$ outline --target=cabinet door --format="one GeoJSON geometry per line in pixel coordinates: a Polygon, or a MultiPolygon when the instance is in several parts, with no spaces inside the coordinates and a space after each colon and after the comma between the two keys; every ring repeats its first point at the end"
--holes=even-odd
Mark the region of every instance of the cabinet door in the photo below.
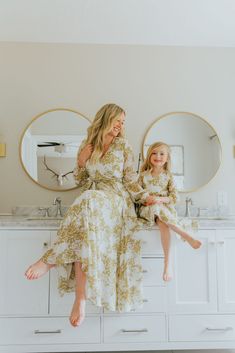
{"type": "Polygon", "coordinates": [[[201,248],[196,250],[191,248],[187,243],[182,241],[181,239],[173,238],[172,251],[173,278],[171,282],[169,282],[168,287],[169,310],[172,312],[215,312],[217,309],[216,274],[216,269],[215,230],[201,230],[197,233],[197,237],[203,242],[201,248]]]}
{"type": "Polygon", "coordinates": [[[0,298],[0,315],[14,316],[21,315],[44,315],[48,313],[48,300],[49,278],[48,274],[37,280],[30,281],[25,278],[24,273],[27,267],[38,259],[46,249],[49,242],[50,233],[48,231],[30,230],[2,230],[0,233],[0,281],[1,285],[0,298]]]}
{"type": "Polygon", "coordinates": [[[216,233],[217,253],[218,269],[218,292],[219,306],[219,310],[225,312],[235,312],[235,283],[234,279],[235,259],[235,230],[217,230],[216,233]]]}

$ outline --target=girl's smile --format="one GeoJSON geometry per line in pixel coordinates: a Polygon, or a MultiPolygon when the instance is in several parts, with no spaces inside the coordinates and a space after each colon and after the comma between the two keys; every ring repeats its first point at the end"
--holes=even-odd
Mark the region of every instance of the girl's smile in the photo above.
{"type": "Polygon", "coordinates": [[[167,149],[165,146],[161,146],[157,148],[153,150],[153,151],[150,158],[150,162],[152,166],[157,168],[161,168],[164,166],[168,159],[168,154],[167,149]]]}

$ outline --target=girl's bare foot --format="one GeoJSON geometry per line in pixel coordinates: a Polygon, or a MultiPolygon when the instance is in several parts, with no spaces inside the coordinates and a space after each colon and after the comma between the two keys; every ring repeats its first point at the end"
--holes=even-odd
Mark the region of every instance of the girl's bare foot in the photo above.
{"type": "Polygon", "coordinates": [[[72,326],[76,327],[81,325],[85,318],[85,303],[86,303],[85,299],[76,298],[74,302],[72,310],[69,319],[72,326]]]}
{"type": "Polygon", "coordinates": [[[162,277],[164,281],[170,281],[172,278],[171,271],[169,270],[169,266],[170,265],[166,264],[165,263],[162,277]]]}
{"type": "Polygon", "coordinates": [[[55,265],[44,263],[41,259],[35,263],[28,268],[25,273],[26,278],[29,280],[37,279],[41,277],[51,269],[51,268],[55,266],[55,265]]]}
{"type": "Polygon", "coordinates": [[[186,239],[189,244],[192,248],[196,249],[200,248],[200,247],[202,244],[200,241],[195,239],[191,237],[187,238],[189,239],[186,239]]]}

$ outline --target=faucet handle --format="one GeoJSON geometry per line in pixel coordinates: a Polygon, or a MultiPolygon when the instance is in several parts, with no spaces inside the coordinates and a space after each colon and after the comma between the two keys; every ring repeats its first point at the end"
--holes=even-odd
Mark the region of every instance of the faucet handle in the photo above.
{"type": "Polygon", "coordinates": [[[193,202],[192,198],[187,196],[185,200],[186,203],[191,203],[189,204],[193,205],[193,202]]]}
{"type": "Polygon", "coordinates": [[[61,203],[61,201],[62,201],[60,197],[56,197],[53,202],[53,205],[56,205],[57,203],[61,203]]]}
{"type": "Polygon", "coordinates": [[[38,210],[41,211],[45,211],[45,217],[49,217],[49,211],[50,207],[39,207],[38,210]]]}

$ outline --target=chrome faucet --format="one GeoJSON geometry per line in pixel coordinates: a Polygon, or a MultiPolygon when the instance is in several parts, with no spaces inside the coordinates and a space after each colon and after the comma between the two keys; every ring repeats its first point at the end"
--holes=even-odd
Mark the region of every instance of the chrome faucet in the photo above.
{"type": "Polygon", "coordinates": [[[53,202],[54,203],[52,204],[57,206],[56,213],[56,217],[61,216],[59,217],[63,217],[62,212],[62,207],[61,205],[62,201],[60,197],[56,197],[53,202]]]}
{"type": "Polygon", "coordinates": [[[189,204],[191,204],[192,206],[193,203],[191,198],[187,197],[186,197],[185,201],[186,205],[185,213],[185,217],[190,217],[190,209],[189,204]]]}

